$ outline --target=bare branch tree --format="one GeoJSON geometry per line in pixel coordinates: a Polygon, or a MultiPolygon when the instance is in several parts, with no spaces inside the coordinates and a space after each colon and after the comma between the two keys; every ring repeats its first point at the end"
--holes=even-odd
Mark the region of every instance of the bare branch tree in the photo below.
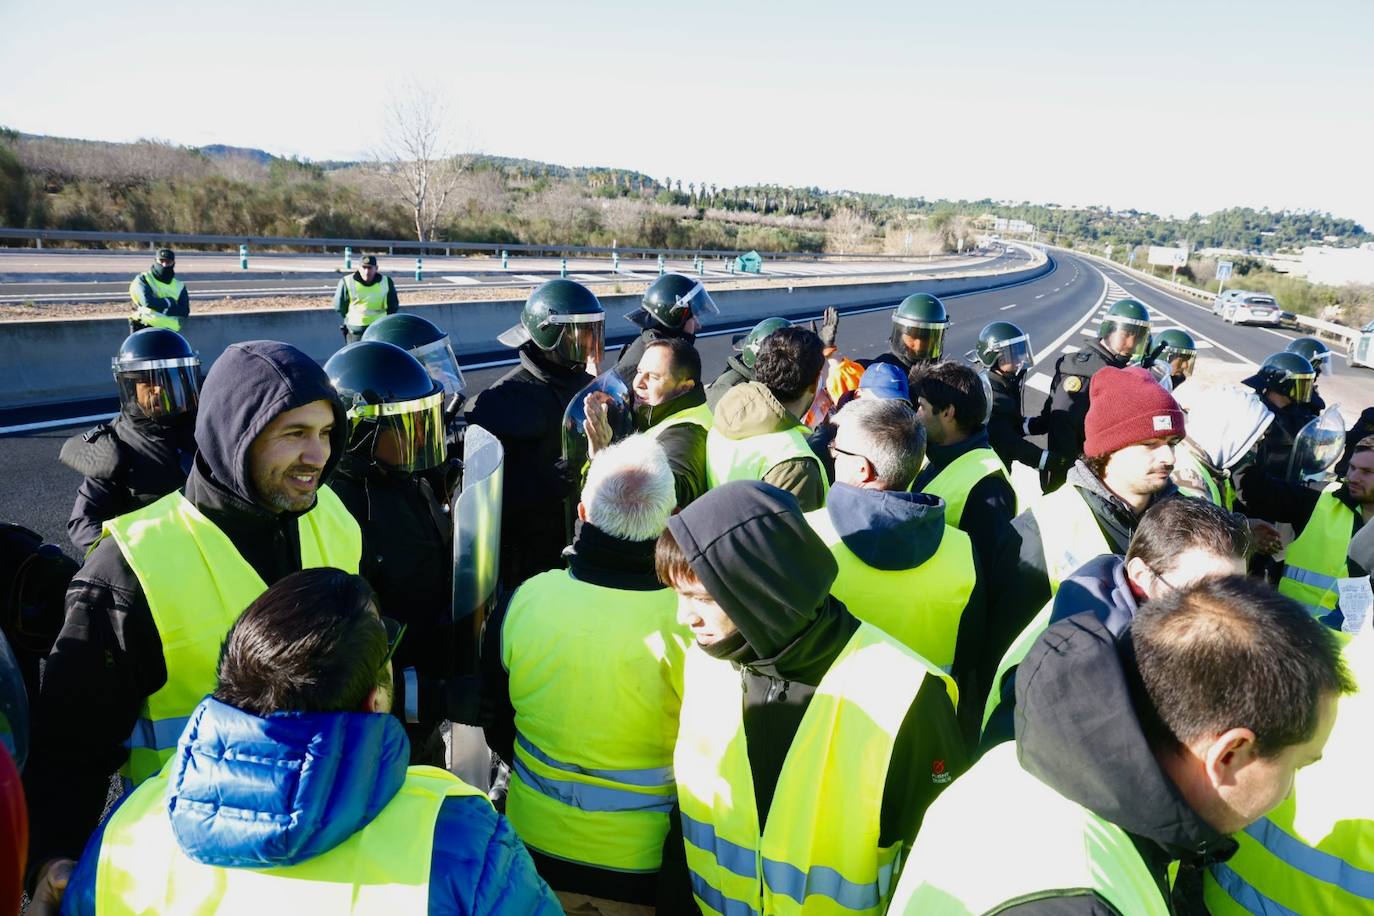
{"type": "Polygon", "coordinates": [[[392,94],[387,111],[384,141],[373,157],[377,168],[388,180],[395,193],[412,212],[417,241],[433,241],[436,228],[451,206],[455,187],[472,160],[471,154],[457,153],[447,96],[433,87],[411,82],[392,94]]]}

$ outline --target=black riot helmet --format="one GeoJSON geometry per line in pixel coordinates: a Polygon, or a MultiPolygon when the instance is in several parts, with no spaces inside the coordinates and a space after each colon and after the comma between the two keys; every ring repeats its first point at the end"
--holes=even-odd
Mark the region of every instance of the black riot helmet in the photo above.
{"type": "Polygon", "coordinates": [[[975,349],[976,356],[983,366],[1009,377],[1020,378],[1034,362],[1034,357],[1027,334],[1016,324],[1006,321],[994,321],[985,326],[979,333],[975,349]]]}
{"type": "Polygon", "coordinates": [[[1134,298],[1123,298],[1112,304],[1100,325],[1098,337],[1108,349],[1120,356],[1128,356],[1138,363],[1146,354],[1150,336],[1150,316],[1147,307],[1134,298]]]}
{"type": "Polygon", "coordinates": [[[1273,354],[1267,358],[1256,374],[1245,380],[1245,384],[1260,392],[1275,391],[1299,403],[1310,403],[1315,381],[1316,373],[1309,361],[1297,353],[1281,352],[1273,354]]]}
{"type": "Polygon", "coordinates": [[[379,318],[366,328],[361,340],[375,340],[390,343],[405,350],[425,367],[431,377],[443,387],[447,406],[452,410],[462,400],[465,389],[465,382],[449,335],[432,322],[418,315],[400,312],[379,318]]]}
{"type": "Polygon", "coordinates": [[[643,327],[657,326],[668,330],[682,332],[692,317],[700,320],[703,313],[718,314],[719,309],[701,282],[680,274],[671,273],[661,276],[650,285],[643,296],[640,309],[624,317],[643,327]]]}
{"type": "Polygon", "coordinates": [[[790,322],[786,319],[778,317],[771,317],[758,322],[747,334],[735,336],[732,342],[735,350],[740,353],[740,361],[748,368],[752,369],[756,363],[763,341],[774,332],[782,328],[790,326],[790,322]]]}
{"type": "Polygon", "coordinates": [[[377,463],[409,473],[441,465],[446,460],[444,389],[414,357],[399,347],[382,341],[358,341],[339,349],[324,365],[325,372],[343,402],[349,422],[348,448],[351,453],[362,454],[377,463]]]}
{"type": "Polygon", "coordinates": [[[604,310],[596,297],[589,289],[574,281],[560,278],[545,282],[533,291],[523,306],[519,323],[499,335],[498,340],[507,346],[517,347],[531,341],[542,351],[561,363],[570,366],[581,365],[594,358],[599,361],[604,352],[604,310]]]}
{"type": "Polygon", "coordinates": [[[1169,374],[1187,378],[1193,374],[1197,355],[1197,343],[1190,333],[1180,328],[1170,328],[1163,331],[1154,339],[1153,344],[1160,349],[1160,358],[1166,366],[1169,374]]]}
{"type": "Polygon", "coordinates": [[[1329,375],[1333,370],[1332,353],[1328,346],[1323,342],[1314,337],[1305,336],[1294,339],[1285,349],[1286,352],[1298,354],[1307,359],[1318,376],[1324,373],[1329,375]]]}
{"type": "Polygon", "coordinates": [[[162,328],[146,328],[128,336],[111,362],[119,393],[122,411],[130,417],[151,419],[159,423],[170,423],[181,417],[194,414],[198,406],[200,383],[200,358],[183,337],[174,331],[162,328]]]}
{"type": "Polygon", "coordinates": [[[923,362],[933,362],[940,359],[944,333],[949,324],[948,314],[940,299],[928,293],[917,293],[905,298],[893,313],[890,340],[891,352],[908,366],[923,362]]]}

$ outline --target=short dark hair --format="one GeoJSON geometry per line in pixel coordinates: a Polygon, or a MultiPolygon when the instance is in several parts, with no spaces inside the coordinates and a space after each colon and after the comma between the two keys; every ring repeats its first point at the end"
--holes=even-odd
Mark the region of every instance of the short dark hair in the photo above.
{"type": "Polygon", "coordinates": [[[770,334],[762,343],[755,366],[755,380],[767,386],[777,399],[785,404],[796,401],[810,388],[817,384],[824,362],[823,347],[818,335],[808,329],[797,327],[784,327],[770,334]]]}
{"type": "Polygon", "coordinates": [[[1126,557],[1139,559],[1156,572],[1172,569],[1173,561],[1188,550],[1205,549],[1219,556],[1245,559],[1250,552],[1251,538],[1248,524],[1243,516],[1225,510],[1203,499],[1178,495],[1156,502],[1142,515],[1128,546],[1126,557]]]}
{"type": "Polygon", "coordinates": [[[1105,469],[1111,457],[1111,453],[1091,457],[1084,455],[1080,455],[1079,460],[1083,462],[1091,473],[1100,480],[1105,479],[1105,469]]]}
{"type": "Polygon", "coordinates": [[[651,347],[666,347],[670,352],[670,361],[675,381],[691,380],[700,387],[702,379],[702,363],[700,355],[692,342],[682,337],[666,337],[650,341],[645,348],[646,353],[651,347]]]}
{"type": "Polygon", "coordinates": [[[669,527],[659,535],[655,549],[655,568],[658,580],[669,588],[699,580],[683,550],[669,527]]]}
{"type": "Polygon", "coordinates": [[[385,681],[384,660],[388,650],[388,636],[376,609],[375,594],[364,579],[335,568],[314,568],[292,573],[277,582],[248,607],[229,630],[221,649],[215,699],[262,717],[278,711],[307,712],[359,711],[372,689],[385,681]]]}
{"type": "Polygon", "coordinates": [[[988,406],[986,394],[979,374],[969,366],[954,361],[942,361],[934,363],[919,363],[911,368],[909,375],[910,399],[914,405],[919,397],[924,397],[938,413],[953,405],[955,426],[964,433],[973,433],[984,425],[988,406]]]}
{"type": "Polygon", "coordinates": [[[1286,748],[1310,740],[1317,728],[1322,697],[1352,693],[1356,686],[1342,659],[1340,645],[1333,632],[1315,618],[1302,605],[1259,580],[1243,576],[1214,577],[1142,605],[1134,617],[1127,641],[1138,675],[1137,711],[1156,749],[1169,749],[1240,726],[1252,730],[1256,737],[1256,752],[1271,757],[1286,748]]]}

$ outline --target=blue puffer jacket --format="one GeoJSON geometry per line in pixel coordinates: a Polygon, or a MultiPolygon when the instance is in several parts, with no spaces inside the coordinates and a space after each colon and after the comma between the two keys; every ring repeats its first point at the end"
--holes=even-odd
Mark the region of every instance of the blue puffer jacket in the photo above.
{"type": "MultiPolygon", "coordinates": [[[[290,866],[328,851],[371,822],[398,791],[405,778],[410,746],[401,723],[391,715],[354,713],[278,713],[264,719],[207,697],[192,715],[171,766],[169,801],[173,831],[182,850],[195,861],[224,868],[290,866]],[[285,775],[274,782],[263,781],[263,759],[300,762],[276,771],[285,775]],[[230,750],[259,762],[249,765],[226,753],[230,750]]],[[[445,799],[435,826],[428,908],[430,914],[522,914],[563,912],[507,820],[480,796],[445,799]]],[[[95,882],[103,825],[88,843],[63,899],[63,913],[95,914],[95,882]]]]}

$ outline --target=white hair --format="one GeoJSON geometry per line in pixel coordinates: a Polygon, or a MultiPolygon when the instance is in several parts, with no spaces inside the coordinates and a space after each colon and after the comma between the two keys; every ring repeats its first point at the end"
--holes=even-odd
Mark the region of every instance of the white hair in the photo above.
{"type": "Polygon", "coordinates": [[[837,428],[854,429],[858,452],[871,464],[884,490],[903,490],[910,486],[918,474],[925,457],[926,437],[925,431],[910,403],[904,399],[885,399],[864,398],[851,401],[834,415],[833,421],[837,428]]]}
{"type": "Polygon", "coordinates": [[[677,501],[674,477],[664,449],[653,437],[634,435],[599,452],[591,464],[581,498],[586,510],[587,521],[613,537],[630,541],[647,541],[658,537],[664,529],[677,501]]]}

